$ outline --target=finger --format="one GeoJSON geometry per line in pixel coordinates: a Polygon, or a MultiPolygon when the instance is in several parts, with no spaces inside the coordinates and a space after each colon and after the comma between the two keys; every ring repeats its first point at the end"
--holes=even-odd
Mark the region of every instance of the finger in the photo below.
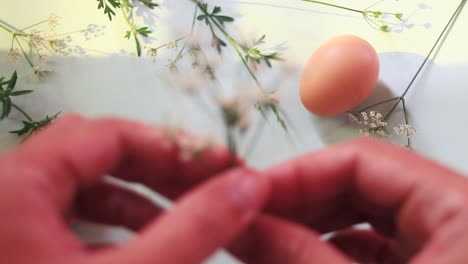
{"type": "Polygon", "coordinates": [[[226,168],[230,163],[230,154],[227,150],[217,147],[213,147],[197,156],[197,160],[182,159],[183,147],[169,136],[167,130],[134,122],[117,119],[100,119],[93,121],[71,115],[60,120],[49,128],[45,129],[29,140],[12,153],[9,158],[19,164],[25,175],[29,178],[35,178],[39,181],[45,181],[48,188],[47,197],[51,198],[54,204],[63,209],[69,204],[78,187],[90,186],[101,181],[103,175],[109,172],[120,178],[146,184],[156,190],[173,196],[178,195],[190,185],[200,182],[211,175],[226,168]],[[200,163],[199,159],[206,162],[209,166],[200,163]]]}
{"type": "Polygon", "coordinates": [[[142,228],[163,211],[163,210],[154,203],[146,198],[132,191],[109,183],[104,183],[88,188],[80,192],[75,203],[75,215],[80,219],[102,224],[118,226],[122,226],[134,231],[138,231],[142,228]]]}
{"type": "Polygon", "coordinates": [[[296,220],[312,226],[322,226],[335,215],[349,216],[341,221],[340,225],[343,226],[346,219],[351,226],[358,219],[364,218],[373,221],[379,221],[378,225],[387,227],[392,226],[394,235],[398,234],[408,247],[417,249],[433,234],[450,222],[460,218],[466,209],[467,193],[467,182],[463,177],[431,161],[424,159],[412,152],[393,146],[367,139],[362,139],[340,145],[273,167],[263,174],[272,179],[274,196],[269,204],[270,212],[296,220]]]}
{"type": "Polygon", "coordinates": [[[395,241],[384,237],[372,230],[363,230],[349,229],[335,233],[329,241],[341,251],[356,262],[364,264],[372,264],[376,263],[383,264],[398,264],[407,263],[407,260],[403,252],[399,251],[395,241]]]}
{"type": "Polygon", "coordinates": [[[345,257],[333,247],[320,239],[320,235],[302,226],[277,218],[270,216],[262,215],[256,219],[246,232],[236,239],[228,248],[232,253],[246,263],[265,264],[276,264],[293,263],[297,264],[328,263],[338,264],[345,263],[351,263],[351,261],[345,257]]]}
{"type": "MultiPolygon", "coordinates": [[[[194,183],[204,180],[215,172],[232,164],[229,152],[221,148],[212,148],[196,157],[200,159],[210,158],[205,162],[211,166],[201,166],[197,159],[188,160],[180,158],[184,149],[178,138],[168,134],[168,130],[135,122],[111,118],[92,120],[70,114],[34,135],[17,148],[1,158],[2,174],[0,181],[3,195],[1,201],[6,211],[2,213],[5,223],[1,228],[3,233],[16,234],[19,238],[24,232],[25,236],[35,238],[30,241],[40,252],[48,252],[55,255],[58,249],[64,254],[70,250],[83,250],[82,244],[69,231],[62,217],[70,214],[69,209],[77,190],[100,183],[104,174],[113,173],[118,177],[148,184],[163,193],[167,191],[174,195],[186,189],[180,183],[186,180],[194,183]],[[44,241],[45,237],[55,237],[56,239],[44,241]],[[15,190],[6,190],[6,185],[15,190]]],[[[14,236],[10,241],[17,241],[14,236]]],[[[9,247],[16,245],[12,243],[9,247]]]]}
{"type": "Polygon", "coordinates": [[[176,204],[174,208],[163,215],[152,224],[136,239],[118,251],[96,256],[95,263],[137,263],[141,264],[152,263],[176,263],[180,264],[199,263],[209,256],[217,249],[224,246],[250,223],[269,197],[269,185],[266,179],[244,169],[236,169],[210,181],[186,195],[176,204]]]}

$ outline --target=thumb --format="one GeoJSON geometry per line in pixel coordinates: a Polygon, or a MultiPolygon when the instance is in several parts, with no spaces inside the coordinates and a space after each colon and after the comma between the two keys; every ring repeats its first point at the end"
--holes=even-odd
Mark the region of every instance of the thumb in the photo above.
{"type": "Polygon", "coordinates": [[[164,214],[145,230],[136,240],[117,250],[106,253],[95,263],[135,263],[144,264],[149,263],[197,264],[203,261],[219,248],[225,246],[247,227],[255,217],[268,198],[270,192],[267,179],[257,175],[252,171],[245,169],[235,169],[208,182],[181,198],[174,208],[164,214]]]}

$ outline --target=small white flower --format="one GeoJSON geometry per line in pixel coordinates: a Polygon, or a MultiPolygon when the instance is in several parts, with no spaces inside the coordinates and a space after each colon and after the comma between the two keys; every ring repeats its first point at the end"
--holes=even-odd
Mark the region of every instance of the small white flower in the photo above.
{"type": "Polygon", "coordinates": [[[41,50],[42,50],[48,45],[48,41],[46,40],[45,33],[41,31],[36,30],[32,30],[29,36],[29,43],[33,49],[35,49],[38,54],[41,50]]]}
{"type": "Polygon", "coordinates": [[[405,136],[403,137],[409,138],[415,135],[416,134],[416,130],[410,125],[408,124],[404,124],[394,128],[395,133],[398,135],[405,136]]]}
{"type": "Polygon", "coordinates": [[[147,56],[152,58],[153,63],[154,62],[156,61],[156,57],[158,56],[158,49],[156,48],[147,48],[147,56]]]}
{"type": "Polygon", "coordinates": [[[49,26],[51,30],[55,30],[56,27],[60,24],[59,22],[61,19],[62,18],[53,13],[51,13],[48,18],[48,20],[49,26]]]}
{"type": "Polygon", "coordinates": [[[172,41],[168,43],[167,46],[168,49],[175,49],[179,46],[178,45],[176,41],[172,41]]]}
{"type": "Polygon", "coordinates": [[[12,63],[16,63],[18,59],[18,58],[22,57],[21,56],[18,49],[16,48],[11,48],[7,56],[8,56],[8,57],[12,63]]]}

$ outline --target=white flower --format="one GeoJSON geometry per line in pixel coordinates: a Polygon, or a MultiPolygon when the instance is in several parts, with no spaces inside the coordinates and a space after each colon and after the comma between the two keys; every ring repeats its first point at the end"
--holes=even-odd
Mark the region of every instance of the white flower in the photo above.
{"type": "Polygon", "coordinates": [[[158,49],[156,48],[147,48],[147,56],[152,58],[153,63],[154,62],[156,61],[156,57],[158,56],[158,49]]]}
{"type": "Polygon", "coordinates": [[[409,138],[415,135],[416,134],[416,130],[410,125],[408,124],[404,124],[394,128],[395,133],[398,135],[405,136],[403,137],[409,138]]]}
{"type": "Polygon", "coordinates": [[[8,57],[12,63],[16,63],[18,59],[18,58],[22,57],[21,56],[18,49],[16,48],[11,48],[7,56],[8,56],[8,57]]]}
{"type": "Polygon", "coordinates": [[[176,41],[172,41],[168,43],[167,46],[168,49],[175,49],[179,46],[178,45],[176,41]]]}
{"type": "Polygon", "coordinates": [[[61,19],[62,18],[53,13],[52,12],[49,16],[48,20],[49,26],[51,30],[55,30],[55,29],[59,24],[59,22],[61,19]]]}
{"type": "Polygon", "coordinates": [[[365,136],[389,137],[390,135],[386,130],[387,125],[388,125],[386,121],[382,120],[382,113],[375,111],[370,111],[369,113],[365,112],[362,112],[358,114],[350,113],[347,114],[348,118],[350,119],[352,123],[359,125],[361,128],[360,133],[365,136]]]}
{"type": "Polygon", "coordinates": [[[42,50],[47,47],[48,43],[45,36],[45,33],[41,31],[36,30],[32,30],[29,36],[29,43],[34,50],[38,53],[42,50]]]}

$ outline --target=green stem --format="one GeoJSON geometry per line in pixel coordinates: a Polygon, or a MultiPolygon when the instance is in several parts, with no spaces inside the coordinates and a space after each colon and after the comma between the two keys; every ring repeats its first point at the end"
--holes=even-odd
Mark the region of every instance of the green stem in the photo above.
{"type": "MultiPolygon", "coordinates": [[[[190,36],[191,34],[192,36],[195,28],[197,15],[198,13],[198,5],[199,1],[197,0],[196,0],[195,4],[195,8],[193,17],[192,21],[191,30],[190,36]]],[[[189,41],[185,41],[183,46],[176,56],[176,60],[182,56],[182,54],[185,50],[187,46],[188,42],[189,41]]]]}
{"type": "Polygon", "coordinates": [[[360,113],[377,106],[393,101],[398,99],[401,97],[395,97],[378,103],[373,104],[357,111],[357,113],[360,113]]]}
{"type": "Polygon", "coordinates": [[[130,21],[129,17],[125,10],[123,9],[125,8],[121,8],[122,13],[124,18],[126,22],[129,26],[130,27],[132,32],[135,34],[136,34],[136,27],[134,23],[130,21]]]}
{"type": "MultiPolygon", "coordinates": [[[[235,50],[248,72],[255,82],[259,88],[261,93],[265,96],[265,91],[255,74],[249,66],[247,61],[242,53],[242,48],[240,44],[233,38],[230,35],[209,13],[205,11],[200,8],[206,16],[210,19],[211,23],[209,23],[211,28],[211,24],[214,24],[219,31],[225,36],[230,44],[235,50]]],[[[270,104],[270,107],[273,112],[283,128],[286,129],[286,126],[283,120],[277,111],[276,106],[270,104]]],[[[257,103],[259,111],[264,115],[261,104],[257,103]]]]}
{"type": "Polygon", "coordinates": [[[27,119],[28,119],[28,121],[32,122],[33,120],[23,109],[14,103],[12,103],[12,107],[16,109],[19,112],[27,119]]]}
{"type": "Polygon", "coordinates": [[[419,75],[422,71],[432,55],[435,50],[450,27],[454,22],[460,12],[463,8],[467,0],[462,0],[459,5],[442,31],[421,65],[404,91],[387,115],[385,116],[384,120],[387,121],[398,105],[402,101],[409,91],[413,85],[419,75]]]}
{"type": "Polygon", "coordinates": [[[186,38],[185,37],[181,37],[173,41],[171,41],[169,42],[159,46],[154,49],[158,50],[167,46],[171,43],[173,42],[177,43],[182,40],[186,38]]]}
{"type": "Polygon", "coordinates": [[[12,34],[14,34],[14,31],[7,27],[2,23],[0,23],[0,28],[1,28],[8,32],[12,34]]]}
{"type": "Polygon", "coordinates": [[[262,93],[264,93],[264,90],[262,86],[250,67],[249,67],[248,63],[244,57],[240,46],[238,42],[230,36],[230,34],[226,32],[226,30],[215,20],[211,17],[208,13],[204,12],[209,18],[210,20],[222,34],[226,37],[228,41],[235,50],[237,54],[241,60],[251,76],[254,80],[261,90],[262,93]]]}
{"type": "Polygon", "coordinates": [[[27,55],[23,47],[19,41],[16,35],[13,38],[15,39],[19,46],[23,54],[28,62],[33,69],[34,65],[27,55]]]}
{"type": "Polygon", "coordinates": [[[50,20],[46,20],[42,21],[32,25],[20,30],[20,32],[24,32],[23,31],[37,26],[48,22],[50,20]]]}
{"type": "MultiPolygon", "coordinates": [[[[409,120],[407,111],[406,106],[405,100],[403,98],[402,100],[402,104],[404,116],[406,126],[407,125],[409,125],[409,120]]],[[[407,137],[407,146],[410,147],[411,147],[411,141],[410,137],[407,137]]]]}
{"type": "Polygon", "coordinates": [[[363,14],[364,11],[356,9],[343,6],[333,4],[325,2],[312,0],[301,0],[301,1],[313,3],[337,8],[350,11],[359,13],[363,14]]]}

